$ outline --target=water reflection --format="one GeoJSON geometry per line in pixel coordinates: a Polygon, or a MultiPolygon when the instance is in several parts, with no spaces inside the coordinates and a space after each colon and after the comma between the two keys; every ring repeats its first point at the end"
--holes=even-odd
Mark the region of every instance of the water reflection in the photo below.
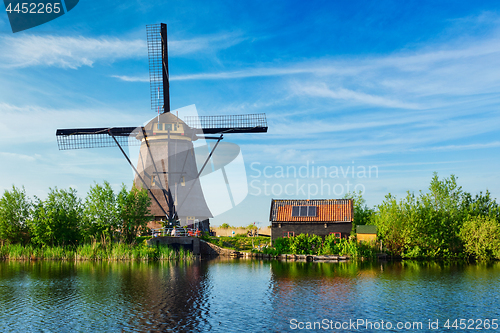
{"type": "Polygon", "coordinates": [[[134,331],[249,332],[289,331],[291,319],[309,321],[358,319],[426,322],[436,318],[500,318],[500,309],[495,304],[500,304],[500,263],[471,265],[453,263],[415,262],[379,263],[375,262],[323,263],[219,259],[191,262],[75,262],[18,262],[14,261],[0,262],[0,331],[134,331]]]}

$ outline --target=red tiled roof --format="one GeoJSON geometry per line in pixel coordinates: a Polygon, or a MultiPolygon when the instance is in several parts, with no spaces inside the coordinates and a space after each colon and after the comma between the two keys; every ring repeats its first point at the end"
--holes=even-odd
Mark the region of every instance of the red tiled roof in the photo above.
{"type": "Polygon", "coordinates": [[[352,199],[329,199],[307,200],[277,200],[273,199],[271,204],[270,219],[271,222],[353,222],[353,204],[352,199]],[[292,217],[292,206],[317,206],[317,211],[316,216],[308,217],[292,217]]]}

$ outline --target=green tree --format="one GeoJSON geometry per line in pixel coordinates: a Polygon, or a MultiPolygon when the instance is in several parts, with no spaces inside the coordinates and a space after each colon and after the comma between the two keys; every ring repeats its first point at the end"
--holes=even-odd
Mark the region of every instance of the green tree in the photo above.
{"type": "Polygon", "coordinates": [[[113,233],[119,228],[120,222],[120,213],[116,196],[110,184],[105,181],[103,185],[95,184],[90,188],[85,201],[83,213],[82,230],[82,236],[87,240],[94,238],[101,240],[106,239],[112,240],[113,233]]]}
{"type": "Polygon", "coordinates": [[[461,242],[459,236],[460,228],[467,213],[461,209],[464,196],[461,186],[458,186],[456,177],[452,174],[450,177],[439,180],[437,173],[434,174],[429,187],[429,191],[427,195],[422,195],[427,205],[427,214],[429,218],[426,229],[421,231],[433,237],[428,240],[434,246],[436,251],[442,252],[446,250],[456,252],[460,249],[461,242]]]}
{"type": "Polygon", "coordinates": [[[11,191],[6,190],[0,200],[0,241],[3,247],[4,242],[13,243],[18,243],[25,242],[28,237],[27,233],[28,229],[28,222],[31,217],[32,211],[32,204],[30,200],[26,195],[24,187],[20,189],[13,186],[11,191]]]}
{"type": "Polygon", "coordinates": [[[373,219],[374,224],[377,225],[378,234],[382,240],[384,245],[392,254],[401,255],[405,250],[409,244],[410,240],[407,220],[405,218],[405,213],[404,208],[408,206],[408,202],[412,199],[408,196],[406,206],[403,201],[398,202],[396,198],[389,193],[385,198],[385,200],[378,206],[378,210],[373,219]]]}
{"type": "Polygon", "coordinates": [[[492,198],[490,192],[487,190],[484,195],[482,191],[473,198],[470,193],[464,193],[464,197],[462,203],[462,211],[468,216],[488,216],[497,220],[498,222],[500,219],[500,208],[496,200],[492,198]]]}
{"type": "Polygon", "coordinates": [[[255,230],[259,228],[254,224],[252,223],[250,224],[245,228],[249,230],[255,230]]]}
{"type": "Polygon", "coordinates": [[[492,258],[500,259],[500,225],[498,221],[488,216],[469,216],[465,221],[460,232],[460,236],[463,242],[465,250],[468,254],[480,259],[494,259],[492,258]]]}
{"type": "Polygon", "coordinates": [[[228,224],[226,223],[224,223],[219,227],[223,229],[228,229],[232,227],[228,224]]]}
{"type": "Polygon", "coordinates": [[[374,210],[370,208],[366,205],[366,201],[363,197],[361,191],[357,192],[352,192],[344,194],[344,199],[353,199],[353,207],[354,213],[353,220],[353,224],[358,225],[367,225],[371,224],[371,220],[374,213],[374,210]]]}
{"type": "Polygon", "coordinates": [[[36,202],[32,220],[30,224],[30,230],[33,243],[44,246],[48,245],[52,246],[59,245],[76,244],[80,239],[80,227],[82,216],[82,208],[81,199],[77,197],[76,190],[71,188],[68,190],[60,190],[56,188],[54,189],[49,189],[49,193],[47,199],[43,201],[38,198],[36,202]]]}
{"type": "Polygon", "coordinates": [[[134,186],[131,191],[127,191],[125,186],[122,186],[122,190],[119,192],[117,200],[120,213],[120,222],[121,236],[123,241],[129,243],[134,243],[137,236],[139,234],[147,231],[147,224],[153,217],[149,211],[149,208],[151,204],[151,200],[146,189],[138,189],[134,186]]]}
{"type": "Polygon", "coordinates": [[[366,225],[372,224],[371,220],[373,219],[374,210],[369,208],[366,204],[366,200],[363,198],[361,191],[357,192],[350,192],[345,194],[343,198],[346,199],[353,199],[353,221],[351,233],[352,237],[356,235],[356,225],[366,225]]]}
{"type": "Polygon", "coordinates": [[[434,257],[447,257],[462,253],[465,239],[461,236],[462,227],[468,216],[488,216],[492,219],[498,218],[499,214],[498,204],[490,196],[489,192],[481,193],[474,198],[468,193],[464,192],[457,183],[457,179],[453,174],[448,178],[440,179],[435,172],[426,193],[421,193],[417,196],[410,192],[403,200],[398,201],[391,195],[386,196],[384,202],[378,206],[378,210],[372,219],[378,227],[378,233],[388,250],[394,254],[409,257],[429,256],[434,257]]]}

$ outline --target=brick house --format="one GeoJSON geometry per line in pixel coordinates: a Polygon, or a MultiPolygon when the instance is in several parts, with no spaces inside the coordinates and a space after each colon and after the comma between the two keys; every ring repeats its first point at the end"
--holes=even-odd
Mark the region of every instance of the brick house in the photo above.
{"type": "Polygon", "coordinates": [[[291,200],[273,199],[271,203],[270,215],[271,229],[271,237],[272,241],[278,238],[295,236],[302,233],[312,235],[312,234],[324,237],[330,234],[334,234],[340,238],[348,238],[352,230],[353,214],[353,203],[352,199],[330,199],[308,200],[291,200]]]}

